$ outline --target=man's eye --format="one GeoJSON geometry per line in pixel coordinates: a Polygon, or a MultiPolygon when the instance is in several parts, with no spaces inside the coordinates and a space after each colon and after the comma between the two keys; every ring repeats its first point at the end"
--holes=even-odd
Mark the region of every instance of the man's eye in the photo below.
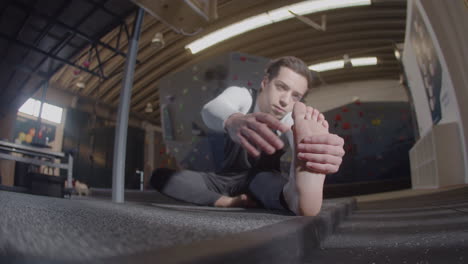
{"type": "Polygon", "coordinates": [[[297,102],[301,100],[301,96],[297,95],[294,95],[293,98],[294,101],[297,102]]]}

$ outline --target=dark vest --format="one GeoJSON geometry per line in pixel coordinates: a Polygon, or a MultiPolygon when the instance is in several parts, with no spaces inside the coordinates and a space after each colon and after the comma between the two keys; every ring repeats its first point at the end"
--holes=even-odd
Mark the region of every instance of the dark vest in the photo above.
{"type": "MultiPolygon", "coordinates": [[[[226,175],[233,174],[242,174],[251,172],[266,171],[275,171],[280,172],[280,157],[286,152],[282,149],[275,152],[274,154],[268,155],[262,152],[259,158],[254,158],[248,155],[247,151],[243,149],[240,145],[236,143],[225,133],[224,142],[224,158],[222,168],[218,173],[226,175]]],[[[252,96],[252,105],[249,110],[248,113],[254,112],[256,101],[257,91],[253,89],[248,89],[252,96]]]]}

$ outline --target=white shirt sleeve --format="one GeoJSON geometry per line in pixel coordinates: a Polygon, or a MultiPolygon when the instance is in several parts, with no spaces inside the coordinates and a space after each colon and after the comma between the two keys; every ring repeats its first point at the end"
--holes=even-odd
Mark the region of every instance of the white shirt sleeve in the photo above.
{"type": "Polygon", "coordinates": [[[201,112],[202,118],[206,126],[212,130],[219,132],[224,132],[224,124],[228,117],[236,113],[241,113],[246,114],[249,110],[252,104],[253,99],[251,94],[247,88],[233,86],[228,88],[215,98],[204,105],[201,112]]]}
{"type": "MultiPolygon", "coordinates": [[[[294,157],[295,154],[295,149],[294,140],[293,136],[292,129],[291,129],[284,133],[285,134],[280,134],[280,137],[287,141],[292,152],[291,152],[294,157]]],[[[288,125],[286,126],[292,127],[294,123],[294,121],[292,117],[292,112],[289,112],[283,117],[281,121],[282,123],[288,125]]],[[[291,163],[289,176],[290,175],[294,175],[295,171],[295,165],[294,158],[293,156],[291,163]]]]}
{"type": "MultiPolygon", "coordinates": [[[[295,160],[294,155],[295,157],[295,149],[293,133],[292,129],[280,135],[283,140],[287,140],[291,149],[293,157],[292,158],[288,178],[288,182],[284,185],[283,190],[284,197],[287,202],[289,209],[299,216],[298,198],[297,193],[297,187],[295,181],[295,160]]],[[[289,126],[291,126],[295,123],[292,117],[292,113],[288,113],[281,121],[281,122],[289,126]]]]}

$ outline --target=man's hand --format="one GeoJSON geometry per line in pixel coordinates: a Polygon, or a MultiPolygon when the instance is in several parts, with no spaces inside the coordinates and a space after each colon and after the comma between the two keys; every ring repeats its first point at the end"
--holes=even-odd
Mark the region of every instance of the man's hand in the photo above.
{"type": "Polygon", "coordinates": [[[232,115],[226,120],[225,127],[231,139],[242,146],[249,154],[255,157],[258,157],[262,151],[269,154],[273,154],[277,150],[281,149],[285,146],[282,141],[272,130],[278,130],[284,133],[290,129],[290,128],[271,115],[266,113],[256,112],[258,113],[247,114],[237,113],[232,115]]]}
{"type": "Polygon", "coordinates": [[[342,158],[346,152],[343,150],[344,140],[339,136],[332,134],[326,134],[324,135],[315,135],[304,138],[298,145],[298,159],[305,161],[308,168],[315,172],[323,174],[332,174],[337,172],[342,162],[342,158]]]}

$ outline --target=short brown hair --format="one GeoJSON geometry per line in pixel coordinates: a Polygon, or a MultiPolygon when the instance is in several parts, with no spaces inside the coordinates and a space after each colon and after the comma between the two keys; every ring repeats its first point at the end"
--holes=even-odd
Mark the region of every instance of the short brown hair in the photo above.
{"type": "Polygon", "coordinates": [[[308,85],[308,89],[315,87],[317,82],[313,76],[311,71],[305,63],[300,59],[296,57],[292,56],[285,56],[273,60],[269,63],[264,73],[268,76],[268,80],[270,81],[274,78],[277,77],[281,67],[286,67],[306,78],[308,85]]]}

